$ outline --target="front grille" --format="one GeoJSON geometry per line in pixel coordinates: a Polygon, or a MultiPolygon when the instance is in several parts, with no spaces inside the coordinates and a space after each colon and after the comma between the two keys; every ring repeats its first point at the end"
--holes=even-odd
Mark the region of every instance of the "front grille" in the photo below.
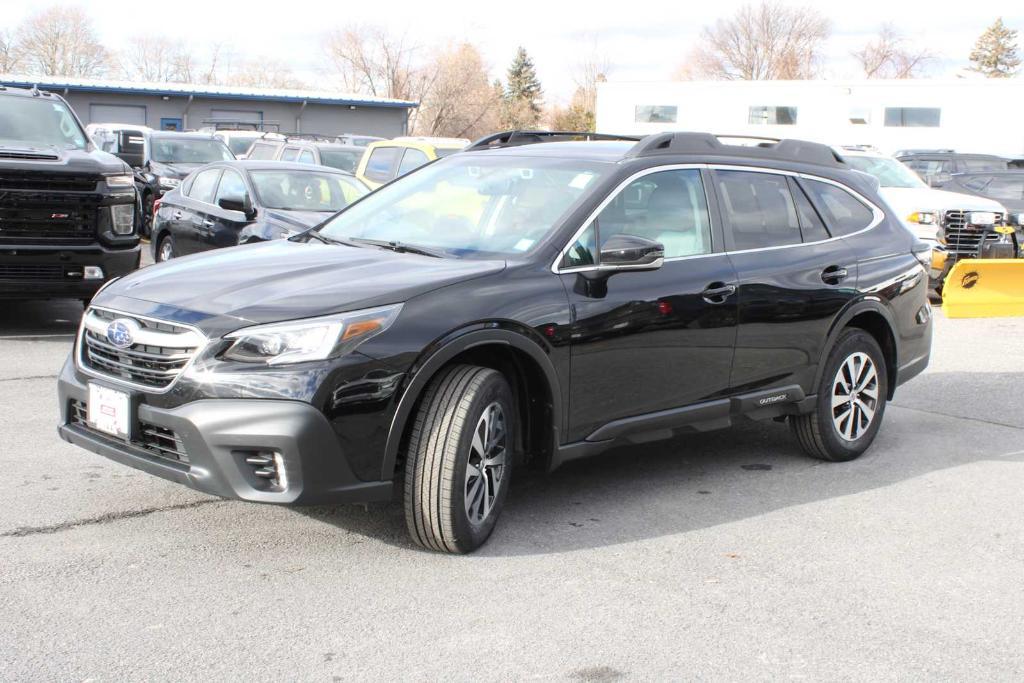
{"type": "Polygon", "coordinates": [[[97,223],[99,196],[95,195],[76,196],[72,195],[23,193],[12,192],[6,195],[0,211],[0,243],[35,244],[47,244],[58,242],[65,244],[88,244],[94,241],[97,233],[97,223]]]}
{"type": "Polygon", "coordinates": [[[98,175],[63,173],[17,172],[6,170],[0,172],[0,191],[11,190],[26,190],[48,192],[95,192],[101,179],[98,175]]]}
{"type": "MultiPolygon", "coordinates": [[[[983,239],[998,240],[999,235],[982,227],[968,225],[966,215],[968,211],[960,210],[950,210],[945,212],[943,227],[949,253],[955,257],[974,257],[979,255],[983,239]]],[[[1002,213],[997,213],[997,224],[1002,222],[1002,213]]]]}
{"type": "MultiPolygon", "coordinates": [[[[137,437],[131,440],[131,444],[161,458],[187,464],[191,461],[181,440],[173,430],[143,421],[139,421],[137,437]]],[[[87,403],[73,399],[70,401],[69,420],[70,424],[96,435],[116,441],[107,435],[91,428],[87,422],[87,403]]]]}
{"type": "Polygon", "coordinates": [[[96,373],[145,389],[165,390],[174,382],[204,342],[202,335],[190,328],[166,322],[132,316],[90,307],[86,314],[79,344],[79,358],[82,365],[96,373]],[[125,348],[116,347],[108,338],[106,332],[108,325],[115,320],[121,320],[134,329],[133,342],[125,348]]]}

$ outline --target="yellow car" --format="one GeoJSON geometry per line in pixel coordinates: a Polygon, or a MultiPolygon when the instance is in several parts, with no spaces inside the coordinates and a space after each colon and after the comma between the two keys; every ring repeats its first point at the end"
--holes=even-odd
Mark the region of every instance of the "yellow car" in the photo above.
{"type": "Polygon", "coordinates": [[[398,138],[371,143],[362,157],[356,171],[356,176],[372,189],[376,188],[429,162],[455,153],[469,144],[469,140],[456,138],[418,137],[398,137],[398,138]]]}

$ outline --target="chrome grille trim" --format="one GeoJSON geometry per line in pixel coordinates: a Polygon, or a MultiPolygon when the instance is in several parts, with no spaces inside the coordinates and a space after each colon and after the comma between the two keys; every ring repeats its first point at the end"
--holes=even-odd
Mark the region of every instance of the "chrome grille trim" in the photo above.
{"type": "MultiPolygon", "coordinates": [[[[979,255],[981,249],[983,238],[992,241],[999,239],[999,234],[985,228],[970,228],[966,220],[967,210],[946,210],[943,215],[942,225],[948,251],[953,257],[975,257],[979,255]]],[[[1004,217],[1001,212],[995,212],[998,226],[1003,223],[1004,217]]]]}
{"type": "Polygon", "coordinates": [[[169,391],[209,340],[200,331],[192,326],[98,307],[90,306],[83,317],[76,343],[76,366],[85,374],[150,393],[163,393],[169,391]],[[122,318],[129,319],[138,324],[140,329],[133,337],[133,345],[123,349],[114,346],[106,339],[106,329],[110,322],[122,318]]]}

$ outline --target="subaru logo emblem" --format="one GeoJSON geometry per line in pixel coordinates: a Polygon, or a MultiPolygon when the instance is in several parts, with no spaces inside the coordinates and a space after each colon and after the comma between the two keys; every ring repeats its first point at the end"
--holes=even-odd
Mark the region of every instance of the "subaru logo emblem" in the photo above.
{"type": "Polygon", "coordinates": [[[107,326],[106,333],[106,337],[111,344],[118,348],[129,348],[134,342],[134,334],[140,329],[134,321],[126,319],[118,319],[113,321],[107,326]]]}

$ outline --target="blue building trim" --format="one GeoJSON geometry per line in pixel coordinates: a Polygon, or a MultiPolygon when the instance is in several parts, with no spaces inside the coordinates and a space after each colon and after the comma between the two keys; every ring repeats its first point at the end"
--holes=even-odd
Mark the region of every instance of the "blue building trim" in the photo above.
{"type": "Polygon", "coordinates": [[[348,106],[407,109],[419,107],[419,103],[410,101],[384,102],[355,99],[341,99],[262,94],[238,94],[198,90],[171,90],[92,85],[88,86],[62,83],[41,83],[29,80],[12,81],[4,79],[2,86],[28,88],[38,85],[40,90],[76,92],[77,93],[98,93],[188,98],[190,96],[207,99],[270,101],[348,106]]]}

